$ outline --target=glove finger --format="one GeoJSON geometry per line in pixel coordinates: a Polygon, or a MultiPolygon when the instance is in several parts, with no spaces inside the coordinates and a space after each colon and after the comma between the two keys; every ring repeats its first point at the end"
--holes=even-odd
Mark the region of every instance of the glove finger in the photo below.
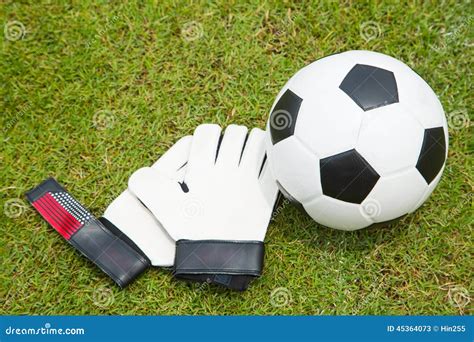
{"type": "Polygon", "coordinates": [[[238,167],[240,159],[242,155],[242,150],[246,142],[248,129],[244,126],[234,125],[230,125],[226,128],[217,156],[216,165],[222,167],[238,167]]]}
{"type": "Polygon", "coordinates": [[[266,160],[263,166],[262,171],[259,178],[259,182],[261,187],[261,190],[268,205],[270,210],[272,210],[274,206],[278,193],[278,188],[274,177],[268,164],[268,160],[266,160]]]}
{"type": "Polygon", "coordinates": [[[172,266],[174,262],[175,252],[175,243],[152,214],[140,202],[129,190],[126,190],[111,203],[102,216],[108,220],[117,227],[129,238],[133,241],[150,260],[153,266],[172,266]]]}
{"type": "Polygon", "coordinates": [[[221,127],[214,124],[203,124],[196,128],[193,134],[193,139],[190,150],[188,162],[186,168],[185,182],[192,182],[192,177],[197,174],[200,174],[203,169],[208,169],[215,165],[216,155],[221,135],[221,127]]]}
{"type": "Polygon", "coordinates": [[[253,128],[250,133],[241,159],[240,166],[242,168],[247,168],[249,171],[257,176],[261,170],[265,155],[265,132],[258,128],[253,128]]]}
{"type": "Polygon", "coordinates": [[[152,165],[152,168],[158,170],[167,174],[172,174],[183,167],[187,163],[189,156],[192,140],[192,136],[185,136],[180,139],[166,152],[152,165]]]}
{"type": "Polygon", "coordinates": [[[184,193],[179,183],[166,177],[163,173],[157,171],[149,167],[138,169],[130,178],[128,184],[128,188],[143,204],[153,215],[168,233],[172,239],[177,240],[175,229],[181,227],[175,223],[179,220],[180,215],[179,210],[181,210],[179,203],[182,202],[184,193]]]}

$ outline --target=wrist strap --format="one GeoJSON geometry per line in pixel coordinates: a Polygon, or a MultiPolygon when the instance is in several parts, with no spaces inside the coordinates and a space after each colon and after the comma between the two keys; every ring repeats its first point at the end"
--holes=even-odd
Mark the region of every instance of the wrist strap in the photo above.
{"type": "Polygon", "coordinates": [[[150,261],[146,256],[131,240],[109,221],[104,218],[97,219],[73,197],[53,178],[49,178],[33,189],[27,192],[26,196],[29,201],[46,221],[72,245],[113,279],[121,288],[125,287],[147,268],[150,266],[150,261]]]}
{"type": "Polygon", "coordinates": [[[256,277],[260,276],[263,268],[264,246],[263,242],[259,241],[237,241],[215,240],[179,240],[176,244],[176,252],[174,274],[178,277],[185,274],[243,275],[256,277]]]}

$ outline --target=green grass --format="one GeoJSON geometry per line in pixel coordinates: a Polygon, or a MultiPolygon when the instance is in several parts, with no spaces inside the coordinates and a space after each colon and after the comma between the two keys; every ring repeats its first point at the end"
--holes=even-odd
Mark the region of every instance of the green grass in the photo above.
{"type": "Polygon", "coordinates": [[[466,120],[472,109],[472,5],[469,1],[428,5],[405,5],[267,2],[206,4],[198,2],[188,4],[171,1],[116,5],[81,1],[65,4],[4,1],[0,7],[1,26],[19,20],[27,30],[23,38],[14,42],[0,37],[0,93],[2,138],[0,204],[12,208],[11,199],[20,199],[19,218],[3,214],[0,222],[1,278],[1,314],[470,314],[474,303],[466,303],[473,292],[472,141],[470,128],[451,125],[449,158],[443,180],[424,207],[392,227],[346,232],[324,229],[287,204],[270,226],[267,237],[265,274],[244,293],[236,293],[206,285],[191,285],[173,280],[167,270],[152,269],[123,291],[71,247],[25,203],[24,192],[52,174],[98,216],[125,187],[132,170],[151,163],[181,136],[192,133],[196,125],[208,122],[264,127],[270,106],[285,81],[300,68],[325,55],[352,49],[376,50],[401,59],[417,71],[437,92],[447,114],[457,112],[466,120]],[[379,36],[368,41],[361,37],[360,26],[371,20],[379,36]],[[110,125],[96,124],[99,111],[112,120],[110,125]],[[275,293],[290,299],[285,305],[275,305],[275,293]],[[185,29],[193,21],[195,31],[185,29]]]}

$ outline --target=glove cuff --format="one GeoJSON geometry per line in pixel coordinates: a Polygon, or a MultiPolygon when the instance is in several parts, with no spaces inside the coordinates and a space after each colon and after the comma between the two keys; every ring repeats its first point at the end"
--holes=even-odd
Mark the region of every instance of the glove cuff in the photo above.
{"type": "Polygon", "coordinates": [[[26,194],[27,198],[45,220],[72,245],[113,279],[121,288],[125,287],[150,266],[150,261],[146,256],[131,240],[109,221],[104,218],[97,219],[73,197],[58,183],[53,178],[49,178],[26,194]]]}
{"type": "Polygon", "coordinates": [[[216,240],[178,240],[176,243],[176,252],[174,274],[178,277],[185,275],[196,274],[229,275],[239,275],[252,276],[256,277],[260,276],[263,268],[264,248],[264,243],[260,241],[238,241],[216,240]]]}

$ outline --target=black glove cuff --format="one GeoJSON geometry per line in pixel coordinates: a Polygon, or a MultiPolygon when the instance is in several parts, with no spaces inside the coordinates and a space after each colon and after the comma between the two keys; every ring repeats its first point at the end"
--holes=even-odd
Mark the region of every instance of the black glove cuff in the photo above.
{"type": "Polygon", "coordinates": [[[104,218],[97,219],[73,197],[58,183],[53,178],[49,178],[26,194],[27,198],[45,220],[71,244],[85,256],[93,262],[103,271],[111,277],[121,288],[125,287],[150,266],[150,261],[146,256],[131,240],[109,221],[104,218]]]}
{"type": "Polygon", "coordinates": [[[263,268],[264,246],[263,242],[259,241],[235,241],[213,240],[179,240],[176,244],[176,252],[174,274],[178,277],[185,274],[241,275],[252,276],[256,277],[260,276],[263,268]]]}

